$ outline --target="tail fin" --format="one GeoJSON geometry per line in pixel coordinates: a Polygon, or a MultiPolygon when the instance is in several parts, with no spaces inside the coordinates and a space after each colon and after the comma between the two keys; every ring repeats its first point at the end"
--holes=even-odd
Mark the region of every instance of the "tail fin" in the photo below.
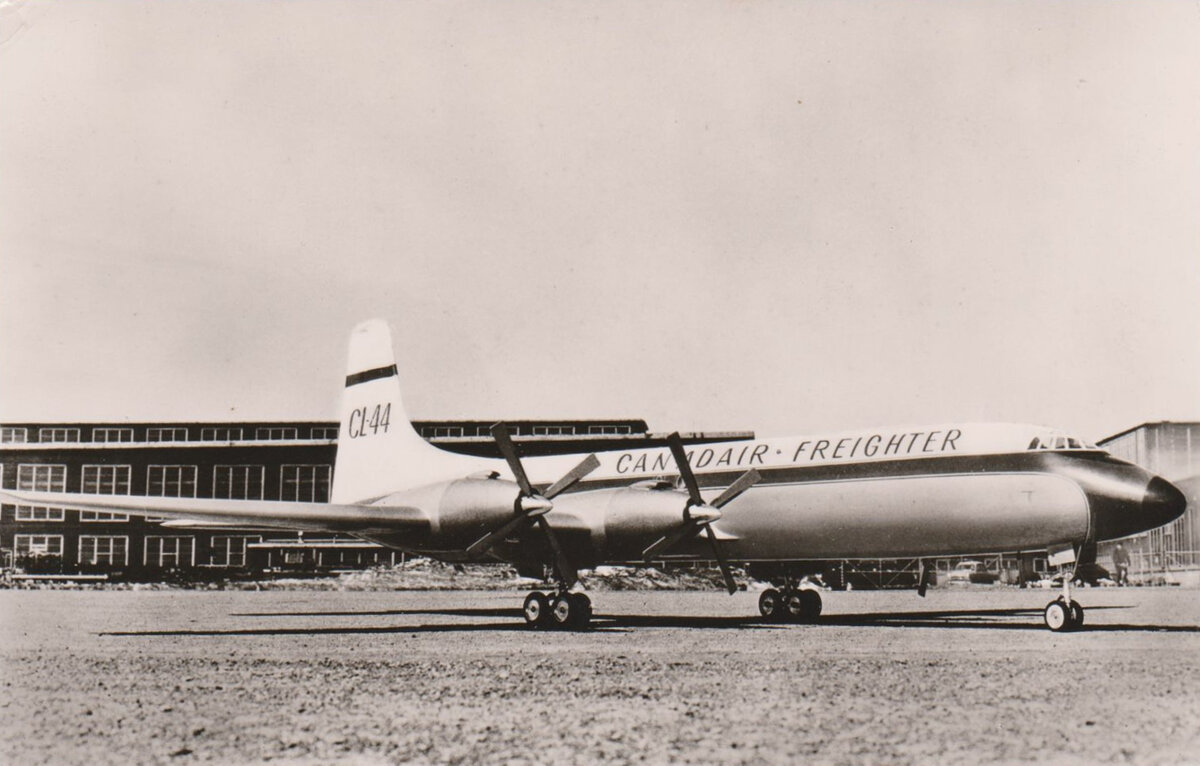
{"type": "Polygon", "coordinates": [[[350,337],[346,380],[341,409],[341,420],[331,496],[331,503],[344,504],[369,501],[397,491],[447,478],[447,470],[454,474],[466,458],[441,451],[426,441],[413,428],[403,405],[390,331],[386,322],[378,319],[365,321],[354,328],[350,337]]]}

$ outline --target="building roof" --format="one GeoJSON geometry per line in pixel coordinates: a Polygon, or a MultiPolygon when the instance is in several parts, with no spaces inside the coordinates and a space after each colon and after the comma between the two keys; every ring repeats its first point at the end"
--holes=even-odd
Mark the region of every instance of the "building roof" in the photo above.
{"type": "Polygon", "coordinates": [[[1099,440],[1096,442],[1097,446],[1103,446],[1117,439],[1141,430],[1148,430],[1165,426],[1200,426],[1200,421],[1158,421],[1154,422],[1145,422],[1099,440]]]}

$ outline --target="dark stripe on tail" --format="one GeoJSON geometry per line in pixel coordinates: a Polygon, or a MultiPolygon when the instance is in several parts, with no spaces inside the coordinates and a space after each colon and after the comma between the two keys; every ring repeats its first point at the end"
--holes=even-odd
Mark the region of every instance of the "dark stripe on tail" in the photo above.
{"type": "Polygon", "coordinates": [[[362,383],[397,375],[397,366],[393,364],[389,366],[376,368],[352,374],[347,376],[345,384],[347,388],[362,383]]]}

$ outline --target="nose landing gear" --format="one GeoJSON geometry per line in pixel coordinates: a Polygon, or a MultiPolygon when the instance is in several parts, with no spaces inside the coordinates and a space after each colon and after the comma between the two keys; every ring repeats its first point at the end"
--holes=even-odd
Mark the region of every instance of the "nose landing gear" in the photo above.
{"type": "Polygon", "coordinates": [[[1077,630],[1083,626],[1084,620],[1084,610],[1078,602],[1073,600],[1065,600],[1061,597],[1047,605],[1044,611],[1045,624],[1051,631],[1060,632],[1077,630]]]}
{"type": "MultiPolygon", "coordinates": [[[[1084,625],[1084,611],[1081,605],[1071,598],[1071,581],[1073,574],[1060,567],[1060,574],[1062,578],[1062,592],[1059,598],[1049,603],[1044,609],[1044,620],[1046,625],[1051,631],[1060,632],[1079,630],[1084,625]]],[[[1069,558],[1072,562],[1075,558],[1072,550],[1069,558]]]]}

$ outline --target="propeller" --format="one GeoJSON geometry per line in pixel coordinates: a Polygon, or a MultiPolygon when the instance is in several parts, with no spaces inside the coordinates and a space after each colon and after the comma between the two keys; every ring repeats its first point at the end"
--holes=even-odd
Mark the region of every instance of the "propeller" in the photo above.
{"type": "Polygon", "coordinates": [[[753,468],[740,476],[711,503],[706,503],[700,493],[699,485],[688,461],[680,435],[676,432],[667,437],[667,442],[688,493],[688,502],[683,511],[683,523],[679,528],[659,539],[643,552],[643,559],[648,562],[686,539],[693,537],[699,528],[703,527],[711,549],[723,576],[728,593],[736,593],[737,587],[715,532],[710,525],[721,518],[721,508],[739,496],[761,479],[760,474],[753,468]]]}
{"type": "Polygon", "coordinates": [[[486,551],[524,525],[534,521],[546,538],[555,556],[555,566],[561,579],[569,588],[577,578],[576,571],[565,554],[554,531],[545,516],[553,508],[552,499],[598,468],[601,463],[594,454],[588,456],[551,485],[542,494],[536,491],[527,476],[505,424],[497,422],[490,430],[491,434],[514,476],[521,492],[516,502],[516,513],[515,517],[468,547],[466,552],[473,556],[486,551]]]}

